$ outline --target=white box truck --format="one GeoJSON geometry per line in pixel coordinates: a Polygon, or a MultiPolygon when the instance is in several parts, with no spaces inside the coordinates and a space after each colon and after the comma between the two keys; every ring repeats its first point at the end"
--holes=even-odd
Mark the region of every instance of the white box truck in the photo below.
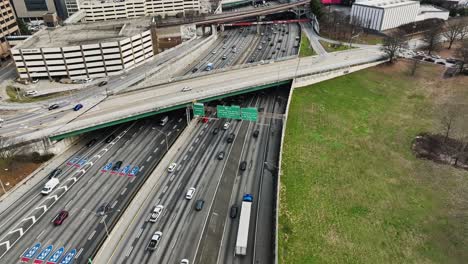
{"type": "Polygon", "coordinates": [[[247,246],[249,233],[249,229],[251,212],[251,208],[253,200],[253,196],[250,194],[244,194],[242,204],[240,218],[236,242],[235,255],[247,255],[247,246]]]}
{"type": "Polygon", "coordinates": [[[43,188],[41,192],[43,195],[47,195],[48,194],[59,184],[59,180],[57,178],[53,178],[46,182],[46,183],[43,188]]]}

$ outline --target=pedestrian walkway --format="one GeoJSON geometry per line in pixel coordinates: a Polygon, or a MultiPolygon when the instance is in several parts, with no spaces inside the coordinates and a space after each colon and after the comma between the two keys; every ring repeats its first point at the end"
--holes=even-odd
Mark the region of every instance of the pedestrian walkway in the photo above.
{"type": "Polygon", "coordinates": [[[319,37],[315,32],[310,23],[301,23],[300,22],[302,31],[306,34],[309,40],[312,47],[317,54],[321,56],[326,56],[329,54],[321,44],[319,40],[319,37]]]}

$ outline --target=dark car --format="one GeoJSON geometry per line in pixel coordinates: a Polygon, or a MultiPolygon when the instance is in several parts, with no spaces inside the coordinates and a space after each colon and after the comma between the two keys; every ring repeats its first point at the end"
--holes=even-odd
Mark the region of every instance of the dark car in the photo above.
{"type": "Polygon", "coordinates": [[[111,135],[107,137],[105,142],[108,143],[112,142],[115,138],[115,135],[111,134],[113,135],[111,135]]]}
{"type": "Polygon", "coordinates": [[[59,105],[57,104],[53,104],[49,106],[48,110],[53,110],[59,108],[59,105]]]}
{"type": "Polygon", "coordinates": [[[214,128],[213,132],[211,132],[215,135],[218,134],[219,130],[219,128],[214,128]]]}
{"type": "Polygon", "coordinates": [[[227,139],[228,144],[229,143],[232,143],[234,141],[235,135],[234,133],[230,133],[227,139]]]}
{"type": "Polygon", "coordinates": [[[72,109],[75,111],[79,111],[82,107],[83,109],[83,105],[82,104],[79,104],[75,105],[76,106],[72,109]]]}
{"type": "Polygon", "coordinates": [[[55,169],[50,173],[48,177],[49,179],[56,178],[62,171],[62,169],[58,168],[55,169]]]}
{"type": "Polygon", "coordinates": [[[113,171],[117,171],[121,168],[122,162],[123,161],[117,161],[113,167],[112,168],[113,171]]]}
{"type": "Polygon", "coordinates": [[[101,87],[107,84],[109,82],[105,81],[101,81],[98,85],[100,87],[101,87]]]}
{"type": "Polygon", "coordinates": [[[255,130],[253,134],[253,137],[256,138],[257,138],[259,134],[259,130],[255,130]]]}
{"type": "Polygon", "coordinates": [[[245,171],[247,167],[247,162],[246,161],[242,161],[240,164],[240,170],[245,171]]]}
{"type": "Polygon", "coordinates": [[[223,160],[225,156],[225,152],[223,151],[222,151],[218,153],[217,159],[219,160],[223,160]]]}
{"type": "Polygon", "coordinates": [[[93,146],[98,141],[96,139],[92,139],[86,144],[86,148],[87,146],[88,148],[93,146]]]}
{"type": "Polygon", "coordinates": [[[107,214],[110,210],[110,204],[108,203],[106,203],[102,205],[98,208],[97,213],[97,214],[102,215],[103,215],[107,214]]]}
{"type": "Polygon", "coordinates": [[[195,210],[197,211],[201,211],[203,207],[205,202],[203,201],[205,200],[197,200],[195,204],[195,210]]]}
{"type": "Polygon", "coordinates": [[[54,225],[59,226],[57,225],[61,225],[66,218],[67,218],[69,214],[68,211],[63,210],[55,217],[54,221],[54,225]]]}
{"type": "Polygon", "coordinates": [[[192,73],[194,73],[198,71],[198,68],[193,68],[192,71],[192,73]]]}
{"type": "Polygon", "coordinates": [[[237,207],[239,206],[233,205],[230,210],[230,218],[236,218],[238,213],[239,208],[237,207]]]}

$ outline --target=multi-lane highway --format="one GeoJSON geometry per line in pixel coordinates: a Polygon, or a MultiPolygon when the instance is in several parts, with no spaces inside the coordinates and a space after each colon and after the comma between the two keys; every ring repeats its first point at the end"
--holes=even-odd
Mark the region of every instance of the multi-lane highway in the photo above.
{"type": "Polygon", "coordinates": [[[261,25],[257,33],[257,26],[252,26],[227,28],[213,44],[204,54],[185,70],[185,75],[207,71],[208,64],[212,64],[211,70],[221,69],[222,68],[240,64],[258,62],[262,60],[275,60],[284,57],[295,55],[297,54],[300,41],[300,30],[296,23],[287,24],[261,25]]]}
{"type": "Polygon", "coordinates": [[[59,166],[63,171],[58,177],[60,184],[51,194],[45,195],[40,194],[41,190],[48,179],[46,178],[27,192],[11,206],[0,215],[0,263],[16,263],[24,252],[35,244],[40,243],[42,248],[52,245],[54,250],[64,247],[66,253],[76,249],[75,257],[79,263],[86,263],[85,257],[90,255],[102,241],[130,200],[176,138],[185,127],[185,118],[179,113],[175,113],[170,116],[169,121],[163,126],[158,125],[158,119],[154,118],[126,124],[99,132],[93,136],[97,141],[93,146],[85,147],[86,142],[80,143],[84,146],[65,162],[59,166]],[[68,211],[69,215],[60,226],[55,226],[52,222],[54,218],[62,210],[68,211]],[[98,213],[98,207],[108,204],[108,211],[102,215],[98,213]],[[111,170],[119,160],[123,164],[115,171],[111,170]],[[106,138],[111,135],[116,136],[111,142],[107,143],[106,138]]]}
{"type": "Polygon", "coordinates": [[[103,248],[104,254],[97,261],[108,263],[178,263],[183,259],[188,259],[190,263],[235,263],[241,260],[245,264],[253,261],[255,240],[259,240],[259,257],[267,263],[271,263],[272,239],[273,225],[265,224],[257,228],[256,221],[260,218],[271,223],[273,219],[273,179],[264,180],[264,162],[268,160],[275,167],[279,152],[273,145],[278,145],[281,134],[282,113],[284,112],[288,89],[283,87],[265,94],[254,94],[244,99],[244,106],[254,106],[261,110],[261,118],[256,122],[211,119],[208,123],[199,123],[177,156],[171,161],[177,164],[173,172],[165,171],[161,173],[156,184],[145,200],[119,240],[112,248],[103,248]],[[234,204],[240,205],[240,198],[245,192],[252,193],[256,200],[254,208],[255,215],[252,219],[248,256],[241,258],[232,257],[238,221],[229,217],[230,206],[234,204]],[[148,250],[148,246],[152,237],[155,232],[162,232],[162,238],[154,251],[148,250]],[[156,222],[149,221],[152,211],[161,204],[164,208],[156,222]],[[196,189],[194,196],[190,201],[185,198],[186,192],[192,187],[196,189]],[[199,211],[194,208],[198,200],[204,200],[203,208],[199,211]],[[239,170],[239,165],[244,160],[248,164],[245,171],[239,170]],[[227,139],[232,132],[236,136],[230,144],[227,139]],[[227,121],[231,124],[225,131],[223,127],[227,121]],[[221,160],[217,157],[222,151],[225,155],[221,160]],[[259,131],[258,137],[253,137],[255,129],[259,131]],[[218,252],[222,261],[217,262],[218,252]],[[259,207],[267,210],[257,211],[259,207]],[[257,232],[262,237],[255,237],[257,232]]]}

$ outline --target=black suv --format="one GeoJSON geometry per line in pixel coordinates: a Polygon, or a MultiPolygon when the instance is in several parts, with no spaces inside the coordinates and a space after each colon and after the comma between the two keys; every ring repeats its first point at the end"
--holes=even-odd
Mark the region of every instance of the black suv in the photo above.
{"type": "Polygon", "coordinates": [[[59,168],[54,169],[51,173],[50,173],[48,177],[50,179],[55,178],[63,171],[59,168]]]}
{"type": "Polygon", "coordinates": [[[242,161],[240,164],[240,170],[245,171],[247,167],[247,162],[246,161],[242,161]]]}
{"type": "Polygon", "coordinates": [[[234,133],[230,133],[230,134],[227,139],[228,144],[229,143],[232,143],[234,141],[235,135],[234,133]]]}
{"type": "Polygon", "coordinates": [[[123,161],[117,161],[113,167],[112,168],[113,171],[117,171],[121,168],[122,162],[123,161]]]}
{"type": "Polygon", "coordinates": [[[105,142],[108,143],[112,142],[115,138],[115,135],[111,134],[113,135],[108,136],[105,142]]]}

